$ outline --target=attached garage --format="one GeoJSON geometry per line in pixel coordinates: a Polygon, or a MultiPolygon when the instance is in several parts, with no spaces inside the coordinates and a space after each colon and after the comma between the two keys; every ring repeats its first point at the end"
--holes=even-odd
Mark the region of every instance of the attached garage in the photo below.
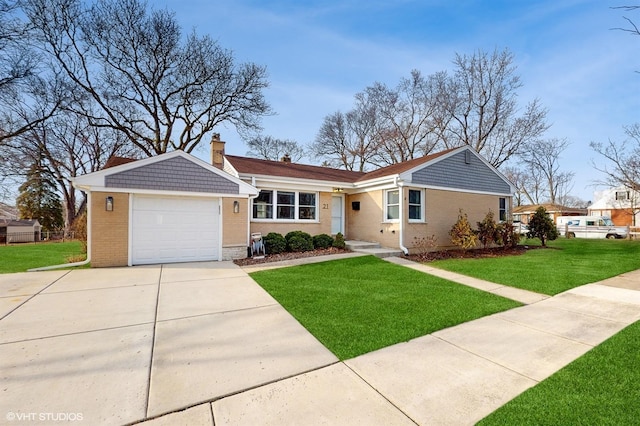
{"type": "Polygon", "coordinates": [[[122,163],[75,179],[74,186],[88,193],[88,255],[92,266],[98,267],[201,261],[227,260],[246,256],[246,248],[249,243],[249,199],[258,195],[256,188],[217,168],[181,151],[176,151],[150,158],[122,163]]]}
{"type": "Polygon", "coordinates": [[[141,195],[134,195],[132,204],[131,239],[132,265],[164,263],[220,260],[221,251],[219,199],[178,197],[165,197],[141,195]]]}

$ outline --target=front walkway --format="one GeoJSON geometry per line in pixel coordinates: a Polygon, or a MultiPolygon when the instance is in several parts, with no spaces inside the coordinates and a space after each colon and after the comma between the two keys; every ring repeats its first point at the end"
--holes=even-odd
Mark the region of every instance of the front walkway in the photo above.
{"type": "Polygon", "coordinates": [[[411,261],[407,259],[398,257],[389,257],[384,260],[448,280],[517,301],[526,304],[535,303],[550,297],[546,295],[495,283],[436,268],[423,264],[411,261]]]}

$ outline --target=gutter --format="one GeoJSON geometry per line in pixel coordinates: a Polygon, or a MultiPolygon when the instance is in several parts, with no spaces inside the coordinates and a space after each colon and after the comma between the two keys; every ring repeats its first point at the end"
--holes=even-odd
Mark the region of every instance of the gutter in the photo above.
{"type": "Polygon", "coordinates": [[[407,256],[410,254],[408,248],[404,246],[404,192],[403,188],[404,186],[404,182],[398,179],[397,174],[394,178],[394,183],[399,189],[400,200],[399,207],[399,214],[400,218],[399,223],[399,248],[402,250],[404,255],[407,256]]]}
{"type": "MultiPolygon", "coordinates": [[[[82,266],[89,264],[91,260],[91,215],[87,214],[87,257],[84,261],[62,264],[43,267],[28,269],[27,272],[33,272],[44,271],[82,266]]],[[[89,206],[91,202],[91,193],[92,192],[88,191],[87,206],[89,206]]]]}

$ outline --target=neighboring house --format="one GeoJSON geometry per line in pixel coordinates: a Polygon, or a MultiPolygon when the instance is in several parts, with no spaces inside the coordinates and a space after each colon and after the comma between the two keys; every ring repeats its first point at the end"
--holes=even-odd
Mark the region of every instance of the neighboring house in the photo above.
{"type": "Polygon", "coordinates": [[[587,209],[585,208],[568,207],[556,204],[538,204],[534,205],[523,205],[514,207],[512,213],[513,222],[520,222],[523,224],[528,224],[530,219],[539,207],[544,207],[547,212],[547,214],[556,224],[556,219],[561,216],[581,216],[587,214],[587,209]]]}
{"type": "Polygon", "coordinates": [[[640,193],[628,189],[623,187],[606,190],[601,192],[594,203],[588,207],[588,215],[605,216],[610,217],[614,224],[618,226],[640,226],[640,193]]]}
{"type": "Polygon", "coordinates": [[[223,260],[246,257],[251,233],[287,232],[300,229],[313,235],[342,233],[347,239],[377,242],[386,247],[398,248],[408,253],[415,249],[419,238],[435,236],[440,247],[450,247],[449,232],[462,208],[473,226],[491,209],[500,220],[509,219],[514,186],[470,147],[457,148],[365,173],[292,163],[288,161],[270,161],[224,154],[224,143],[214,136],[212,143],[212,164],[208,164],[183,152],[178,151],[119,165],[76,178],[73,185],[89,194],[88,236],[89,256],[93,266],[111,266],[207,260],[223,260]]]}
{"type": "Polygon", "coordinates": [[[38,220],[22,220],[0,219],[0,243],[14,243],[33,242],[40,241],[41,226],[38,220]]]}

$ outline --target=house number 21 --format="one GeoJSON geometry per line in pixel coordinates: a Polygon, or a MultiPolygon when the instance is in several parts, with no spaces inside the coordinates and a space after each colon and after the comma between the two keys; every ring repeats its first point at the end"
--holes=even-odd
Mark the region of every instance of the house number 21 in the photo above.
{"type": "Polygon", "coordinates": [[[327,209],[329,208],[329,204],[327,203],[323,203],[322,205],[322,209],[327,209]]]}

